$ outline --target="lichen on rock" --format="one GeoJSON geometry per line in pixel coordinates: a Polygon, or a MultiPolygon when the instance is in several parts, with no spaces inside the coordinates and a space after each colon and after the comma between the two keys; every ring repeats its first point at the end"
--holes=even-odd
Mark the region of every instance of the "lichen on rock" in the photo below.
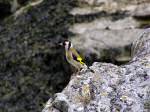
{"type": "Polygon", "coordinates": [[[150,111],[148,107],[150,99],[149,95],[150,91],[150,82],[149,84],[150,76],[150,29],[146,29],[142,34],[137,40],[137,41],[133,43],[133,57],[131,61],[125,65],[119,66],[113,64],[107,63],[95,62],[90,68],[96,72],[93,73],[88,71],[82,72],[81,71],[80,76],[77,76],[71,79],[69,83],[66,87],[61,93],[57,93],[57,96],[52,99],[50,104],[52,105],[48,106],[47,105],[48,103],[49,105],[49,101],[47,102],[46,106],[43,110],[42,112],[105,112],[114,112],[118,111],[123,112],[123,111],[138,112],[146,112],[150,111]]]}

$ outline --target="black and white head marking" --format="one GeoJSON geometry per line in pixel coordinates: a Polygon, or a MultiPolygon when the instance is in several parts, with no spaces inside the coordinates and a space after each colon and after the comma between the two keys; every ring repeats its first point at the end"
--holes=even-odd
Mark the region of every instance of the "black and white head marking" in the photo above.
{"type": "Polygon", "coordinates": [[[73,47],[72,43],[70,41],[66,41],[62,44],[64,45],[66,50],[68,50],[73,47]]]}

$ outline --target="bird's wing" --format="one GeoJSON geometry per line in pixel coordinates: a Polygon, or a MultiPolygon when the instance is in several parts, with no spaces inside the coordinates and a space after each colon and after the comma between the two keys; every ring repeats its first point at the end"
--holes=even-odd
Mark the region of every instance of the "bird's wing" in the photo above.
{"type": "Polygon", "coordinates": [[[86,64],[85,63],[81,61],[83,60],[81,57],[78,53],[74,48],[70,48],[70,49],[72,53],[74,58],[82,64],[86,64]]]}

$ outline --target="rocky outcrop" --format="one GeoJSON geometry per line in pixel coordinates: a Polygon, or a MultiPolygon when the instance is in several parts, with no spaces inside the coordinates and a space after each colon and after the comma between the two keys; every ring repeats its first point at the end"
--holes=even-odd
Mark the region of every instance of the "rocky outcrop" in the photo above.
{"type": "Polygon", "coordinates": [[[88,56],[85,59],[89,61],[89,56],[91,60],[97,60],[106,62],[111,62],[117,64],[121,63],[120,64],[128,62],[131,58],[130,51],[129,49],[132,42],[139,36],[137,36],[141,31],[142,33],[143,28],[149,27],[150,20],[149,16],[150,12],[149,8],[150,2],[149,0],[133,0],[135,1],[129,0],[78,0],[79,2],[79,7],[77,7],[70,11],[71,14],[75,16],[75,23],[71,28],[70,26],[70,31],[76,34],[71,40],[84,56],[88,56]]]}
{"type": "Polygon", "coordinates": [[[1,11],[0,20],[2,20],[10,16],[15,13],[17,13],[14,15],[18,15],[18,13],[22,13],[25,8],[32,7],[30,6],[36,5],[42,2],[44,0],[0,0],[0,9],[1,11]]]}
{"type": "Polygon", "coordinates": [[[139,17],[143,18],[141,17],[145,18],[143,17],[149,17],[150,15],[150,4],[142,4],[138,6],[137,6],[133,14],[134,17],[141,18],[139,17]]]}
{"type": "MultiPolygon", "coordinates": [[[[44,104],[54,93],[59,92],[68,84],[72,70],[71,68],[64,58],[64,49],[58,48],[56,43],[65,39],[71,40],[74,45],[85,58],[87,64],[90,65],[96,61],[103,61],[112,62],[116,64],[126,63],[131,59],[130,52],[130,45],[138,36],[142,32],[144,28],[149,26],[149,16],[147,16],[148,12],[146,7],[139,7],[150,2],[147,0],[77,0],[0,0],[0,9],[1,13],[0,18],[0,83],[0,112],[38,112],[42,110],[44,104]],[[139,10],[145,12],[145,16],[139,14],[139,10]]],[[[88,85],[84,87],[88,89],[88,85]]]]}
{"type": "Polygon", "coordinates": [[[119,66],[113,64],[107,63],[95,62],[90,68],[95,72],[93,73],[87,70],[84,70],[80,71],[80,76],[77,72],[76,76],[72,77],[72,78],[66,88],[60,93],[55,94],[54,98],[50,98],[42,112],[105,112],[118,112],[116,111],[123,112],[149,112],[150,110],[150,103],[149,105],[150,99],[150,29],[146,29],[144,33],[142,33],[140,37],[134,42],[133,47],[133,56],[131,61],[125,65],[119,66]]]}
{"type": "Polygon", "coordinates": [[[46,102],[49,97],[57,91],[61,91],[68,82],[71,72],[70,66],[66,62],[64,56],[63,49],[57,47],[57,43],[61,40],[65,39],[67,35],[69,36],[68,28],[72,20],[72,16],[69,14],[69,10],[76,4],[72,0],[68,1],[69,0],[43,0],[43,2],[36,4],[25,5],[22,12],[20,11],[19,16],[14,16],[15,13],[10,16],[0,23],[0,29],[0,88],[0,112],[40,112],[43,107],[43,103],[46,102]]]}

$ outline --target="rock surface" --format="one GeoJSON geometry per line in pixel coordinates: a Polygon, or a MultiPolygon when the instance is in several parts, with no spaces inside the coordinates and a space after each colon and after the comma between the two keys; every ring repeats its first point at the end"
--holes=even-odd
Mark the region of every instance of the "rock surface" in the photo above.
{"type": "Polygon", "coordinates": [[[143,18],[141,17],[146,17],[150,16],[150,4],[142,4],[137,7],[136,8],[133,14],[133,16],[137,17],[141,18],[139,17],[143,18]]]}
{"type": "Polygon", "coordinates": [[[126,49],[127,47],[130,48],[131,43],[138,37],[137,35],[142,31],[141,27],[149,27],[150,20],[149,16],[150,12],[149,8],[150,2],[149,0],[116,0],[78,0],[80,4],[79,7],[77,7],[70,11],[71,14],[75,16],[75,23],[71,28],[70,26],[70,31],[76,34],[71,40],[84,56],[91,57],[92,60],[106,61],[109,60],[109,62],[116,63],[124,63],[129,61],[131,57],[129,49],[126,49]],[[114,55],[109,55],[112,54],[114,55]],[[110,60],[113,59],[112,61],[110,60]]]}
{"type": "MultiPolygon", "coordinates": [[[[137,14],[134,9],[138,10],[138,6],[149,3],[149,0],[97,0],[99,1],[93,0],[0,0],[0,9],[1,13],[0,22],[0,89],[0,112],[38,112],[42,110],[44,104],[54,93],[59,92],[68,84],[72,69],[66,61],[64,57],[64,49],[59,48],[56,45],[57,42],[69,38],[77,48],[86,60],[87,64],[91,65],[95,61],[100,61],[113,62],[116,64],[121,64],[121,62],[127,62],[130,58],[130,44],[137,36],[145,27],[149,26],[149,16],[137,18],[133,15],[137,14]],[[113,40],[110,39],[112,38],[120,42],[118,44],[113,40]],[[16,7],[16,3],[13,1],[18,1],[19,6],[16,7]],[[83,40],[82,42],[82,37],[87,42],[87,46],[83,40]],[[123,37],[121,45],[121,35],[123,37]],[[11,10],[14,5],[14,11],[11,10]],[[94,42],[91,45],[89,41],[94,42]],[[77,40],[81,40],[81,42],[77,42],[77,40]],[[94,46],[96,42],[98,46],[94,46]],[[102,35],[103,31],[105,35],[102,35]],[[115,63],[117,59],[118,63],[115,63]],[[110,45],[106,44],[109,42],[110,45]]],[[[90,87],[85,84],[85,89],[90,87]]],[[[142,8],[141,10],[146,10],[142,8]]],[[[60,103],[58,102],[56,106],[60,103]]],[[[62,104],[66,102],[62,102],[62,104]]]]}
{"type": "Polygon", "coordinates": [[[31,5],[39,3],[43,1],[44,0],[0,0],[0,11],[1,9],[0,21],[10,16],[15,13],[16,13],[16,11],[20,12],[20,9],[22,12],[22,10],[26,8],[24,7],[30,7],[31,5]]]}
{"type": "Polygon", "coordinates": [[[90,68],[96,72],[93,73],[87,70],[82,70],[79,76],[78,72],[74,78],[73,76],[66,88],[60,93],[55,94],[55,97],[50,99],[47,103],[45,107],[42,112],[119,112],[149,112],[150,110],[150,104],[149,106],[150,98],[150,29],[146,29],[144,33],[142,33],[140,37],[134,42],[133,47],[133,55],[132,60],[128,63],[124,65],[120,66],[117,66],[113,64],[107,63],[95,62],[90,68]]]}
{"type": "Polygon", "coordinates": [[[67,34],[69,35],[68,27],[69,27],[73,17],[69,14],[69,10],[76,4],[72,0],[68,1],[68,0],[45,0],[38,4],[34,5],[30,5],[30,7],[25,7],[21,13],[16,17],[12,15],[4,20],[0,24],[0,84],[0,112],[40,112],[43,107],[43,103],[47,101],[49,97],[57,91],[61,91],[63,87],[67,84],[70,77],[71,71],[70,66],[66,62],[64,56],[63,49],[59,48],[56,43],[61,40],[65,39],[67,34]]]}
{"type": "MultiPolygon", "coordinates": [[[[109,58],[111,57],[117,61],[123,62],[123,61],[127,62],[126,61],[130,60],[131,55],[127,52],[131,51],[126,46],[130,45],[138,36],[143,30],[141,29],[124,29],[119,30],[113,29],[115,30],[86,30],[80,33],[79,35],[75,36],[72,39],[72,41],[76,47],[78,49],[83,52],[81,53],[88,58],[89,58],[91,57],[89,56],[94,54],[96,59],[102,59],[106,57],[107,55],[109,58]],[[84,44],[85,43],[87,44],[84,44]]],[[[80,31],[82,31],[82,28],[80,26],[80,31]]],[[[78,28],[77,29],[78,31],[78,28]]],[[[84,27],[83,29],[84,30],[84,27]]]]}

